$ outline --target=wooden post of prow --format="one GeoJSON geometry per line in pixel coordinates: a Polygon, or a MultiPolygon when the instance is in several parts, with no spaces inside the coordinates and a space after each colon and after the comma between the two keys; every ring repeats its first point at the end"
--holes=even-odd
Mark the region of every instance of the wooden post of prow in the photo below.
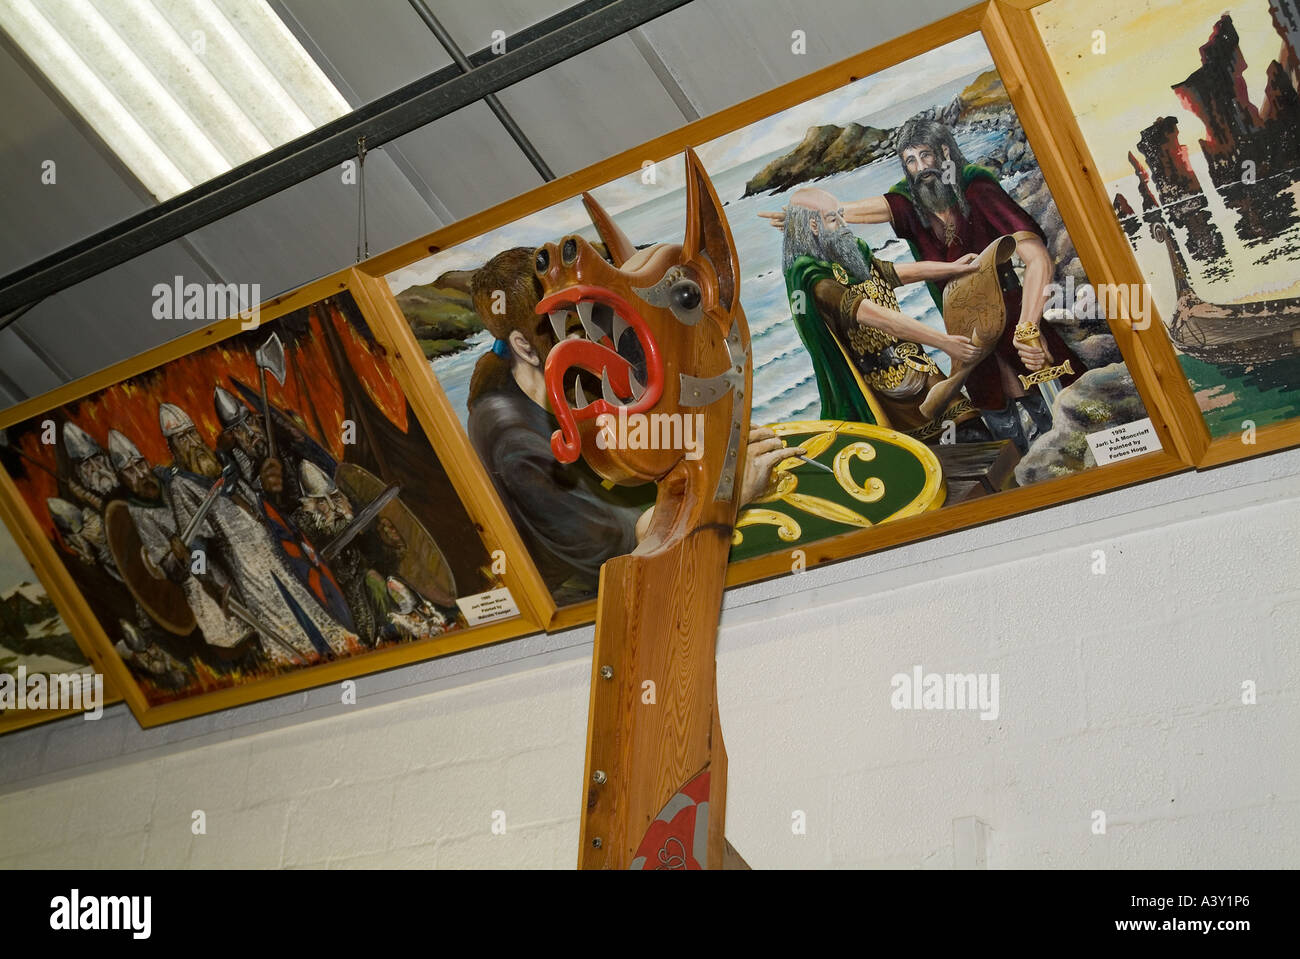
{"type": "Polygon", "coordinates": [[[728,557],[743,479],[752,385],[749,333],[739,302],[738,260],[722,207],[698,157],[687,150],[687,226],[683,246],[664,245],[648,257],[643,250],[629,272],[618,270],[633,248],[592,197],[584,198],[616,267],[601,261],[543,281],[548,294],[573,281],[612,290],[637,309],[656,341],[663,365],[663,393],[653,407],[654,413],[704,414],[702,457],[657,453],[597,453],[587,433],[581,448],[590,465],[607,478],[654,478],[659,490],[649,531],[633,553],[607,561],[601,569],[590,701],[579,868],[723,868],[727,761],[717,710],[715,648],[728,557]],[[656,280],[683,276],[699,285],[702,315],[676,314],[651,287],[656,280]]]}

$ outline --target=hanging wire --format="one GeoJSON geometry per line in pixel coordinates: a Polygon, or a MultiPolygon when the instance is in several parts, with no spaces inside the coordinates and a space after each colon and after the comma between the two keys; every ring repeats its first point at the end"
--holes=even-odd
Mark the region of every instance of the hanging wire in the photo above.
{"type": "Polygon", "coordinates": [[[367,153],[366,142],[366,136],[358,136],[357,163],[358,208],[357,233],[357,245],[356,262],[360,262],[369,256],[364,165],[367,153]]]}

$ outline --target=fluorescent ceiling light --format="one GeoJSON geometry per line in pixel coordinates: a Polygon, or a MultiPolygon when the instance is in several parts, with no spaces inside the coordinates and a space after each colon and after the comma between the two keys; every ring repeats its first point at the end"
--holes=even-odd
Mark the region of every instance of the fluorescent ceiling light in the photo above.
{"type": "Polygon", "coordinates": [[[0,26],[156,198],[163,201],[350,111],[351,107],[264,0],[0,0],[0,26]]]}

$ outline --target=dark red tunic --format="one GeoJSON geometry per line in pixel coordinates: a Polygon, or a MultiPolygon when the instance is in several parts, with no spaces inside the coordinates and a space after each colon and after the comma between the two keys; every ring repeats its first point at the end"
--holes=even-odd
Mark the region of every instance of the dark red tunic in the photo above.
{"type": "MultiPolygon", "coordinates": [[[[994,181],[985,177],[975,177],[966,182],[965,196],[970,208],[968,217],[957,211],[957,230],[954,242],[950,246],[921,217],[909,197],[892,192],[886,194],[895,233],[912,244],[918,259],[951,262],[969,253],[979,253],[1000,236],[1029,231],[1046,242],[1045,235],[1038,223],[994,181]]],[[[1016,373],[1029,374],[1019,357],[1013,339],[1022,306],[1022,289],[1009,261],[998,269],[1006,306],[1007,321],[996,349],[971,372],[965,386],[974,405],[982,410],[1002,410],[1007,404],[996,356],[1002,356],[1016,373]]],[[[1087,369],[1048,322],[1040,324],[1040,334],[1055,364],[1070,360],[1074,373],[1056,381],[1064,388],[1087,369]]],[[[946,281],[938,281],[935,285],[941,293],[946,281]]]]}

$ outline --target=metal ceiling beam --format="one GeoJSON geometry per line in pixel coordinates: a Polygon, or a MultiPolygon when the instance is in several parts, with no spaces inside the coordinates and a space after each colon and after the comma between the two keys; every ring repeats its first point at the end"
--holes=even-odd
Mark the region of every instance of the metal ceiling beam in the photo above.
{"type": "Polygon", "coordinates": [[[629,38],[662,85],[687,122],[693,122],[700,119],[701,115],[688,95],[643,30],[638,28],[629,32],[629,38]]]}
{"type": "Polygon", "coordinates": [[[486,48],[468,57],[473,69],[465,74],[454,64],[399,89],[193,189],[14,272],[0,280],[0,317],[174,240],[355,157],[359,139],[364,136],[367,150],[381,145],[588,50],[690,2],[686,0],[587,0],[506,39],[506,52],[499,55],[486,48]]]}
{"type": "MultiPolygon", "coordinates": [[[[491,93],[484,96],[483,101],[491,110],[541,177],[548,182],[556,178],[545,160],[495,94],[491,93]]],[[[408,0],[409,4],[460,68],[467,73],[474,68],[452,36],[432,12],[424,0],[408,0]]]]}

